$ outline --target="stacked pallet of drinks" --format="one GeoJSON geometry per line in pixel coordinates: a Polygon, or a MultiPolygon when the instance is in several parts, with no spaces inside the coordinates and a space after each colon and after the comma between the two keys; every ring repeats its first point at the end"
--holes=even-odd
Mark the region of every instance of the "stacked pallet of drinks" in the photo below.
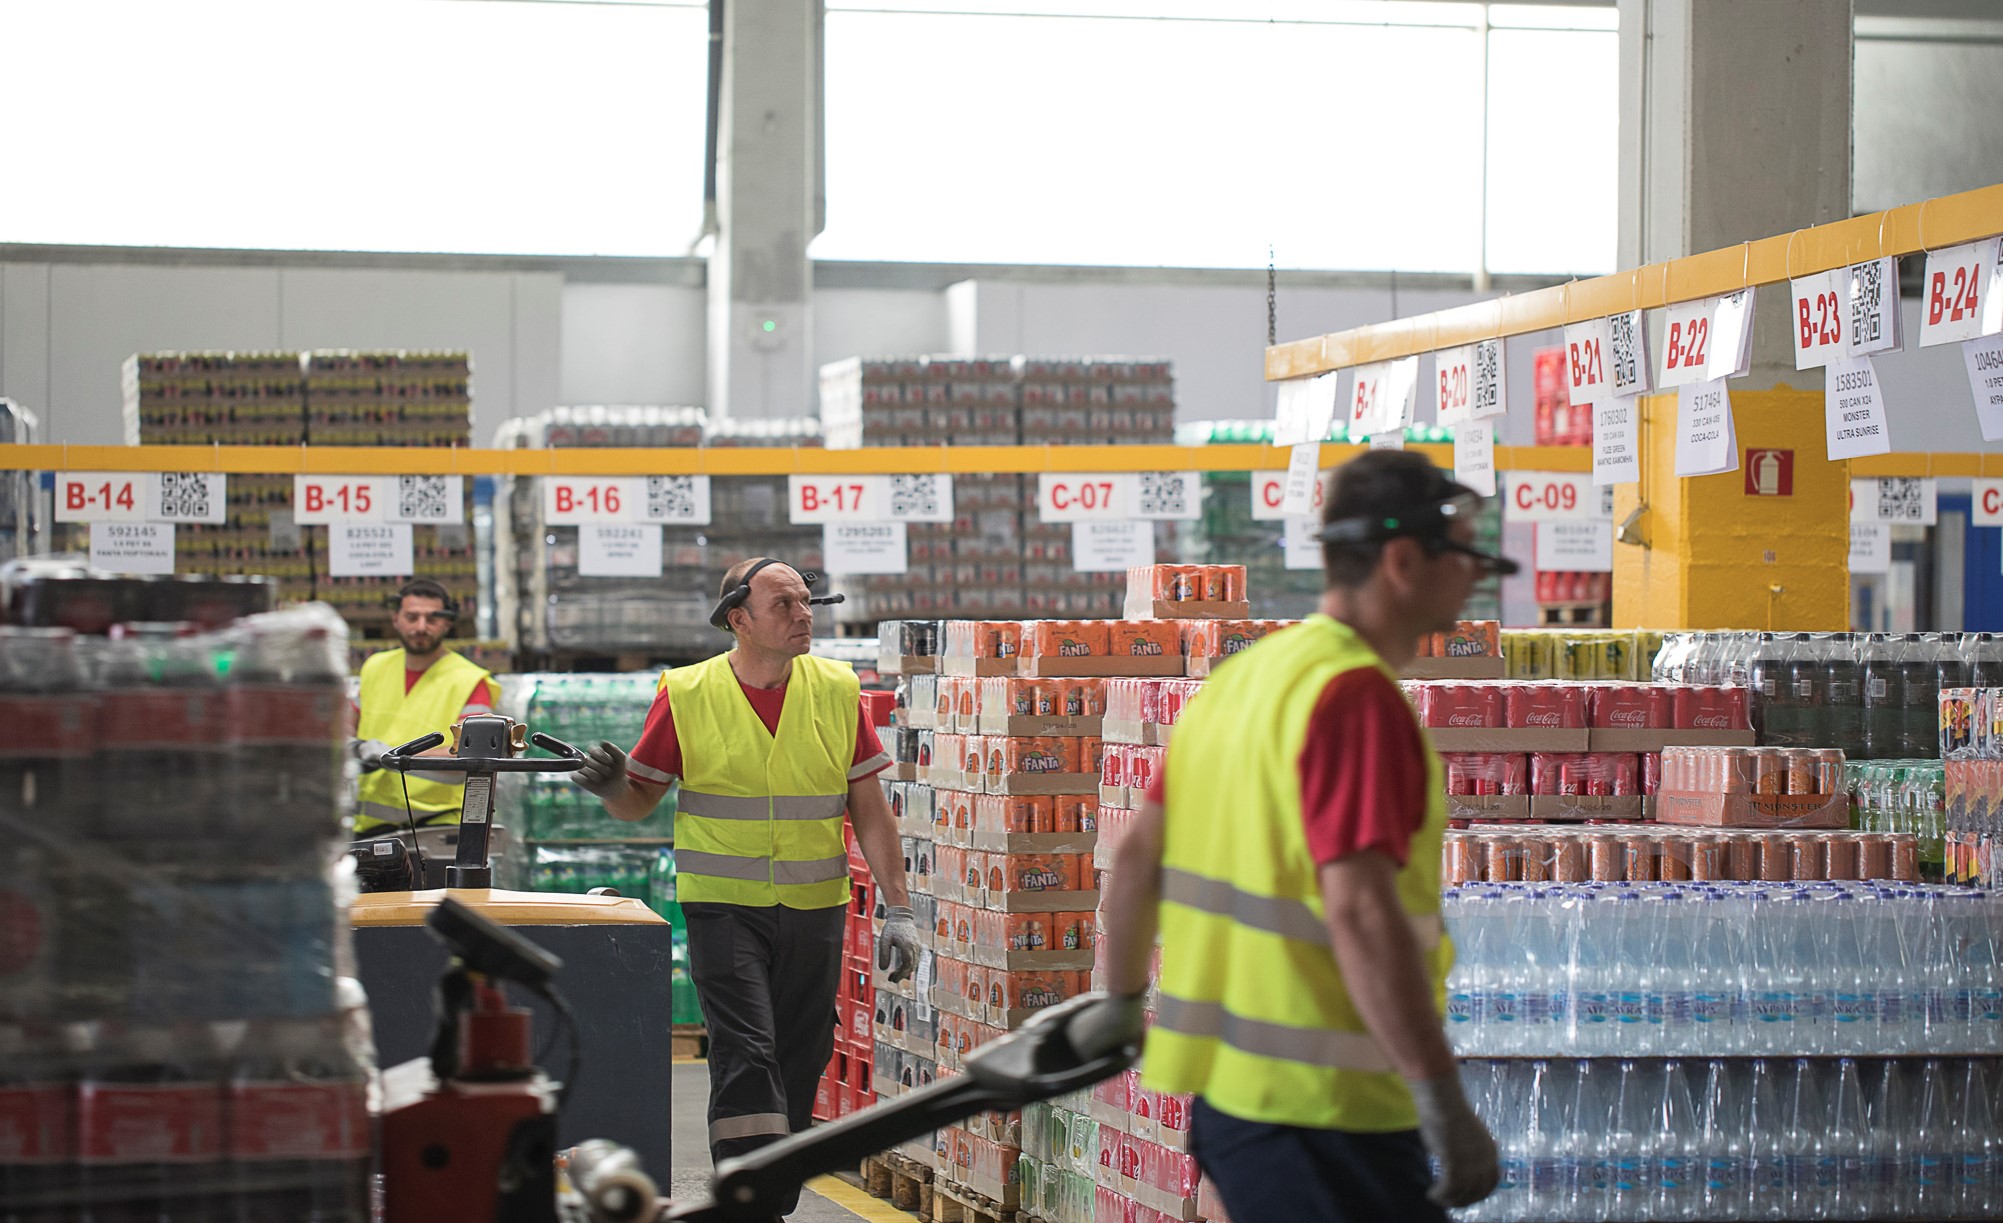
{"type": "MultiPolygon", "coordinates": [[[[854,358],[822,367],[821,416],[830,448],[889,446],[1167,443],[1173,438],[1174,396],[1172,366],[1161,359],[1011,357],[854,358]]],[[[1043,524],[1030,509],[1036,486],[1033,476],[962,474],[955,476],[954,522],[909,526],[910,570],[904,574],[850,579],[841,585],[850,600],[838,610],[843,622],[862,623],[901,617],[1105,616],[1118,612],[1120,575],[1074,571],[1069,524],[1043,524]]],[[[1159,546],[1169,547],[1173,532],[1158,526],[1159,546]]]]}
{"type": "MultiPolygon", "coordinates": [[[[1190,563],[1244,563],[1254,614],[1263,617],[1299,618],[1312,612],[1324,588],[1318,553],[1312,567],[1287,568],[1287,552],[1282,546],[1283,521],[1253,511],[1253,472],[1209,472],[1202,476],[1204,493],[1199,528],[1178,533],[1177,559],[1190,563]]],[[[1177,426],[1174,440],[1181,445],[1271,444],[1272,420],[1198,420],[1177,426]]],[[[1497,618],[1500,614],[1500,583],[1494,579],[1484,579],[1471,594],[1465,609],[1470,618],[1497,618]]],[[[1476,521],[1476,546],[1489,551],[1500,550],[1500,501],[1491,498],[1476,521]]],[[[1420,424],[1407,429],[1406,440],[1414,444],[1452,443],[1450,431],[1420,424]]],[[[1344,422],[1333,422],[1327,441],[1341,443],[1347,438],[1344,422]]]]}
{"type": "MultiPolygon", "coordinates": [[[[40,522],[35,507],[37,473],[23,470],[0,471],[0,562],[47,549],[38,545],[46,526],[40,522]]],[[[38,422],[34,414],[11,400],[0,397],[0,444],[30,444],[39,440],[38,422]]]]}
{"type": "Polygon", "coordinates": [[[2003,867],[1996,847],[2003,841],[2003,687],[1943,689],[1940,697],[1941,753],[1945,765],[1937,773],[1924,769],[1925,762],[1911,762],[1912,767],[1889,770],[1860,789],[1860,819],[1925,820],[1934,807],[1934,795],[1938,795],[1942,812],[1938,820],[1945,846],[1945,878],[1950,882],[1991,886],[2003,867]]]}
{"type": "MultiPolygon", "coordinates": [[[[471,445],[471,360],[465,352],[331,351],[250,353],[204,352],[139,354],[125,360],[123,373],[125,431],[128,444],[320,445],[462,447],[471,445]]],[[[412,575],[334,578],[327,573],[327,527],[295,525],[292,514],[292,476],[232,474],[228,480],[225,523],[176,526],[177,571],[212,575],[257,574],[279,578],[283,600],[319,599],[339,612],[358,638],[386,638],[390,611],[385,598],[410,577],[431,577],[452,592],[469,614],[478,604],[478,577],[470,527],[463,525],[414,525],[412,575]]],[[[471,482],[467,480],[462,503],[472,505],[471,482]]]]}
{"type": "MultiPolygon", "coordinates": [[[[0,715],[11,740],[0,769],[0,824],[34,833],[8,837],[4,849],[6,955],[0,957],[0,1074],[6,1081],[0,1143],[0,1196],[9,1219],[366,1218],[369,1209],[371,1048],[365,998],[352,973],[343,882],[326,864],[340,859],[346,733],[344,627],[328,608],[312,606],[248,617],[221,631],[179,636],[172,625],[124,623],[119,637],[89,636],[69,628],[0,627],[0,715]],[[202,842],[228,844],[227,855],[186,852],[202,842]]],[[[99,579],[98,608],[122,606],[125,582],[99,579]]]]}
{"type": "MultiPolygon", "coordinates": [[[[708,618],[723,572],[743,558],[774,555],[802,568],[820,564],[821,530],[789,524],[785,476],[711,478],[711,521],[705,526],[663,526],[663,579],[588,577],[578,573],[578,527],[547,524],[542,486],[536,478],[505,478],[495,522],[497,621],[519,646],[556,663],[578,656],[631,656],[696,660],[728,647],[729,638],[709,626],[708,618]]],[[[763,421],[710,420],[701,408],[636,406],[559,407],[502,427],[497,444],[503,447],[673,447],[818,446],[819,425],[806,419],[763,421]]]]}

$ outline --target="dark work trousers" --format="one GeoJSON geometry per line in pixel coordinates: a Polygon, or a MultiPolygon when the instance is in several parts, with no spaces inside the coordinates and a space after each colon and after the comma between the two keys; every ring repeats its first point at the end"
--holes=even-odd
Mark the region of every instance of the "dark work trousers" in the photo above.
{"type": "Polygon", "coordinates": [[[1426,1153],[1417,1131],[1371,1133],[1297,1127],[1247,1121],[1222,1113],[1199,1098],[1193,1105],[1190,1141],[1192,1153],[1217,1188],[1232,1219],[1253,1223],[1282,1220],[1299,1223],[1447,1223],[1447,1213],[1425,1197],[1432,1179],[1426,1153]]]}
{"type": "MultiPolygon", "coordinates": [[[[809,1127],[819,1081],[832,1056],[847,906],[808,910],[715,903],[685,903],[691,972],[709,1031],[709,1134],[713,1160],[717,1164],[809,1127]]],[[[784,1203],[786,1213],[797,1203],[797,1193],[784,1203]]]]}

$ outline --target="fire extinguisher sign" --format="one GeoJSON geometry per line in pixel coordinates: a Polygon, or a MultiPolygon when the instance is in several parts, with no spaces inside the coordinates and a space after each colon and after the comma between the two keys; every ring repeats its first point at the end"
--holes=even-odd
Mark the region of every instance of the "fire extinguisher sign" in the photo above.
{"type": "Polygon", "coordinates": [[[1742,468],[1745,474],[1745,496],[1792,497],[1794,453],[1791,449],[1762,449],[1748,448],[1742,468]]]}

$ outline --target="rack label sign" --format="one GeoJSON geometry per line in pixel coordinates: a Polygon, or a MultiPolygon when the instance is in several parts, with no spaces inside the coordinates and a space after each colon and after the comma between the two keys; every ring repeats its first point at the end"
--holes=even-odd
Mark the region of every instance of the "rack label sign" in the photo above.
{"type": "Polygon", "coordinates": [[[620,577],[659,578],[663,572],[662,532],[659,523],[590,523],[579,526],[578,574],[589,577],[620,577]]]}
{"type": "Polygon", "coordinates": [[[1992,305],[1999,254],[1999,238],[1989,239],[1928,252],[1921,294],[1921,348],[1971,339],[2003,330],[2003,303],[1992,305]]]}
{"type": "MultiPolygon", "coordinates": [[[[1283,471],[1259,471],[1252,473],[1251,488],[1251,516],[1256,521],[1281,521],[1289,517],[1284,508],[1287,473],[1283,471]]],[[[1325,496],[1324,483],[1317,471],[1307,515],[1318,522],[1325,496]]]]}
{"type": "Polygon", "coordinates": [[[142,575],[172,574],[175,570],[174,525],[170,523],[99,520],[90,529],[89,555],[91,567],[115,573],[142,575]]]}
{"type": "Polygon", "coordinates": [[[83,523],[110,522],[201,523],[220,524],[227,521],[226,475],[219,472],[60,472],[55,478],[55,521],[83,523]]]}
{"type": "Polygon", "coordinates": [[[1435,357],[1436,375],[1435,400],[1439,425],[1449,426],[1506,414],[1507,407],[1502,345],[1499,340],[1488,340],[1441,351],[1435,357]]]}
{"type": "Polygon", "coordinates": [[[545,525],[583,525],[591,523],[646,523],[706,526],[711,521],[710,478],[701,474],[670,476],[580,477],[562,476],[542,477],[545,525]]]}
{"type": "Polygon", "coordinates": [[[1613,527],[1611,521],[1573,522],[1554,521],[1536,523],[1534,530],[1534,550],[1538,569],[1565,572],[1611,573],[1613,569],[1613,527]]]}
{"type": "Polygon", "coordinates": [[[903,522],[828,522],[823,524],[823,557],[825,571],[832,575],[898,575],[908,572],[907,525],[903,522]]]}
{"type": "Polygon", "coordinates": [[[1195,520],[1200,514],[1201,474],[1192,471],[1112,473],[1041,473],[1038,477],[1037,505],[1040,521],[1053,523],[1095,520],[1195,520]]]}
{"type": "Polygon", "coordinates": [[[1967,341],[1963,346],[1964,361],[1977,413],[1980,430],[1985,441],[2003,441],[2003,335],[1967,341]]]}
{"type": "Polygon", "coordinates": [[[1570,403],[1576,407],[1584,407],[1602,400],[1612,392],[1606,369],[1607,326],[1604,318],[1564,326],[1563,334],[1570,403]]]}
{"type": "Polygon", "coordinates": [[[1072,568],[1078,572],[1121,572],[1133,567],[1151,565],[1155,562],[1154,523],[1141,520],[1129,519],[1121,521],[1081,521],[1072,523],[1072,568]]]}
{"type": "Polygon", "coordinates": [[[1606,500],[1601,489],[1594,487],[1591,475],[1547,472],[1506,472],[1506,513],[1511,522],[1546,522],[1596,520],[1607,516],[1606,500]]]}
{"type": "Polygon", "coordinates": [[[1789,283],[1793,300],[1792,331],[1796,370],[1816,368],[1847,355],[1845,296],[1849,278],[1844,270],[1838,269],[1793,280],[1789,283]]]}
{"type": "Polygon", "coordinates": [[[2003,479],[1985,479],[1974,480],[1972,491],[1972,503],[1971,524],[1978,526],[2003,526],[2003,479]]]}
{"type": "Polygon", "coordinates": [[[464,477],[432,474],[410,474],[379,476],[295,475],[292,509],[295,523],[326,525],[345,522],[374,522],[416,524],[455,525],[464,523],[464,477]]]}
{"type": "Polygon", "coordinates": [[[333,577],[356,576],[408,576],[414,572],[411,525],[403,523],[333,522],[328,531],[329,547],[328,574],[333,577]]]}
{"type": "Polygon", "coordinates": [[[1825,413],[1827,454],[1831,461],[1887,453],[1891,450],[1885,406],[1873,363],[1870,357],[1841,357],[1825,365],[1825,413]]]}
{"type": "Polygon", "coordinates": [[[1918,526],[1936,526],[1938,513],[1937,481],[1931,478],[1913,477],[1854,478],[1850,483],[1850,521],[1855,522],[1882,522],[1918,526]]]}
{"type": "Polygon", "coordinates": [[[798,526],[852,521],[857,523],[910,522],[950,523],[953,519],[953,491],[951,474],[824,476],[789,476],[789,521],[798,526]]]}

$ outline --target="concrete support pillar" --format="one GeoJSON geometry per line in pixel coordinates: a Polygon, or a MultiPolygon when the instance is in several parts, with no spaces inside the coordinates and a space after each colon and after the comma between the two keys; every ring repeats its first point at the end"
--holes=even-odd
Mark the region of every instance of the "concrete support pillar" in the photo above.
{"type": "MultiPolygon", "coordinates": [[[[1618,0],[1620,35],[1619,267],[1633,267],[1847,218],[1851,201],[1852,0],[1618,0]]],[[[1820,371],[1794,372],[1781,288],[1763,290],[1756,309],[1751,373],[1731,384],[1741,450],[1770,447],[1794,450],[1795,497],[1744,497],[1742,474],[1683,480],[1673,476],[1676,396],[1655,396],[1643,404],[1643,479],[1617,491],[1615,521],[1645,543],[1615,547],[1614,622],[1663,628],[1836,629],[1847,627],[1847,500],[1827,494],[1847,478],[1847,464],[1827,464],[1824,455],[1820,371]]],[[[1658,318],[1650,354],[1661,352],[1658,318]]]]}
{"type": "Polygon", "coordinates": [[[806,248],[823,227],[822,114],[823,8],[820,0],[725,0],[724,48],[718,145],[717,232],[708,267],[708,411],[717,416],[768,418],[813,414],[816,403],[816,372],[812,366],[811,268],[806,248]]]}

